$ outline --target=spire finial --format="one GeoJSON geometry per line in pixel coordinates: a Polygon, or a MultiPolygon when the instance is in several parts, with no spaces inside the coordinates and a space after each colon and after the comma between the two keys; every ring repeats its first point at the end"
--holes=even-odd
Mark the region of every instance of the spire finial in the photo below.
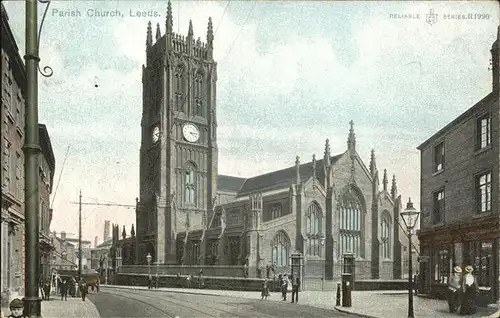
{"type": "Polygon", "coordinates": [[[325,163],[324,161],[325,166],[329,165],[330,163],[330,155],[331,157],[330,150],[329,139],[326,139],[325,143],[324,158],[325,163]]]}
{"type": "Polygon", "coordinates": [[[356,140],[354,130],[354,123],[352,119],[349,123],[350,125],[349,135],[347,143],[349,151],[350,150],[355,150],[356,144],[356,140]]]}
{"type": "Polygon", "coordinates": [[[387,169],[384,169],[383,182],[383,190],[386,191],[387,191],[388,187],[387,189],[388,184],[387,169]]]}
{"type": "Polygon", "coordinates": [[[391,189],[391,196],[393,199],[394,200],[396,198],[397,194],[397,187],[395,174],[393,174],[391,189]]]}
{"type": "Polygon", "coordinates": [[[148,24],[147,29],[147,33],[146,46],[151,46],[153,44],[152,41],[152,32],[151,21],[149,21],[148,24]]]}
{"type": "Polygon", "coordinates": [[[189,22],[188,37],[192,37],[194,33],[193,32],[193,26],[192,21],[190,18],[189,22]]]}
{"type": "Polygon", "coordinates": [[[296,165],[296,172],[297,184],[300,184],[301,180],[300,179],[300,157],[298,156],[296,156],[295,167],[296,165]]]}
{"type": "Polygon", "coordinates": [[[373,177],[374,175],[374,174],[377,168],[376,167],[376,163],[375,150],[373,149],[371,150],[370,167],[370,172],[373,177]]]}
{"type": "Polygon", "coordinates": [[[160,25],[161,24],[157,23],[156,34],[156,41],[157,41],[161,38],[161,34],[160,25]]]}
{"type": "Polygon", "coordinates": [[[166,32],[167,34],[171,34],[173,31],[173,23],[172,10],[171,1],[169,0],[167,5],[167,9],[166,26],[166,32]]]}
{"type": "Polygon", "coordinates": [[[312,159],[313,176],[313,182],[315,182],[316,178],[316,158],[315,154],[313,154],[312,159]]]}

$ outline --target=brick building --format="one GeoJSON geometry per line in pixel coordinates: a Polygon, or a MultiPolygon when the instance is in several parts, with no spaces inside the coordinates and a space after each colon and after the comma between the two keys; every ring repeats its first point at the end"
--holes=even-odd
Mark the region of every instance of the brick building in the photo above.
{"type": "Polygon", "coordinates": [[[421,214],[419,237],[421,248],[422,261],[420,265],[423,292],[438,295],[442,293],[453,266],[458,265],[463,266],[474,265],[480,287],[491,288],[489,292],[492,299],[499,299],[500,227],[500,199],[499,170],[500,152],[499,93],[500,61],[499,52],[500,26],[497,37],[491,49],[492,58],[493,90],[479,102],[462,114],[418,147],[421,152],[421,214]]]}
{"type": "MultiPolygon", "coordinates": [[[[1,292],[2,304],[24,293],[24,266],[25,262],[24,247],[24,156],[22,148],[24,143],[25,121],[25,91],[26,79],[25,68],[9,24],[6,11],[2,3],[1,10],[2,47],[1,51],[2,93],[1,113],[2,121],[2,151],[1,155],[2,169],[1,252],[1,292]]],[[[45,125],[39,123],[40,148],[39,161],[40,177],[39,181],[40,209],[40,220],[39,229],[40,233],[41,267],[42,276],[47,272],[48,256],[53,247],[48,237],[52,213],[50,206],[50,197],[52,190],[55,161],[49,134],[45,125]]]]}
{"type": "Polygon", "coordinates": [[[151,22],[148,26],[146,42],[147,60],[143,68],[143,107],[140,158],[140,195],[136,210],[137,240],[135,246],[136,264],[146,264],[146,255],[150,253],[155,263],[192,265],[196,264],[241,265],[247,263],[252,276],[262,276],[262,270],[273,264],[282,270],[289,270],[289,255],[296,250],[306,256],[306,276],[324,275],[327,279],[340,274],[340,265],[343,253],[352,251],[356,257],[359,278],[386,278],[401,277],[403,247],[407,245],[407,238],[400,225],[401,198],[398,194],[395,177],[390,181],[385,170],[381,182],[373,150],[368,167],[356,150],[356,140],[352,121],[348,135],[347,149],[336,155],[332,154],[327,140],[322,155],[303,162],[297,157],[295,164],[280,170],[246,179],[232,176],[218,175],[217,115],[216,98],[217,64],[213,58],[214,32],[210,18],[205,43],[195,38],[191,22],[187,37],[174,33],[171,6],[168,2],[165,34],[162,34],[158,23],[154,44],[151,22]]]}
{"type": "Polygon", "coordinates": [[[74,243],[72,243],[67,240],[67,236],[65,232],[61,232],[59,237],[55,232],[53,232],[50,239],[54,247],[51,254],[50,267],[50,271],[56,270],[58,271],[77,270],[78,265],[77,260],[77,248],[74,243]]]}
{"type": "Polygon", "coordinates": [[[42,151],[39,157],[39,168],[40,214],[39,222],[40,242],[40,249],[41,279],[45,280],[50,278],[51,271],[50,266],[50,260],[54,247],[50,238],[50,225],[52,220],[52,216],[53,211],[51,207],[50,197],[53,187],[53,181],[55,169],[55,159],[48,131],[45,125],[39,123],[39,138],[42,151]]]}
{"type": "Polygon", "coordinates": [[[1,253],[2,291],[2,302],[23,294],[24,288],[24,266],[25,262],[24,247],[24,157],[22,149],[24,141],[24,130],[25,90],[26,76],[23,62],[9,24],[7,14],[2,3],[1,12],[2,46],[1,50],[2,60],[1,66],[2,72],[2,105],[1,109],[2,117],[2,225],[1,233],[2,239],[1,253]]]}

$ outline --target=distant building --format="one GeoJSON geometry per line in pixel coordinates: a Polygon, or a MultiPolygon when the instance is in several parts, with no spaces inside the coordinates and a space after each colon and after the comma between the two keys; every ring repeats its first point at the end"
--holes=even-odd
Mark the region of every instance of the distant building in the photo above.
{"type": "Polygon", "coordinates": [[[76,262],[76,254],[77,250],[75,245],[69,242],[66,238],[66,233],[62,232],[61,233],[59,238],[55,233],[52,234],[51,239],[54,249],[52,252],[51,262],[50,264],[51,272],[53,268],[54,269],[59,271],[62,270],[76,270],[78,266],[76,262]]]}
{"type": "MultiPolygon", "coordinates": [[[[91,261],[91,246],[92,242],[88,240],[82,240],[82,270],[90,269],[91,261]]],[[[79,239],[77,238],[70,238],[66,237],[66,241],[70,243],[75,246],[76,253],[75,256],[75,260],[74,260],[76,264],[79,264],[79,257],[78,253],[79,247],[79,239]]]]}
{"type": "Polygon", "coordinates": [[[500,173],[499,169],[500,159],[500,115],[499,98],[500,58],[499,54],[500,42],[500,26],[497,37],[492,47],[493,91],[481,100],[431,137],[418,147],[421,152],[421,212],[419,237],[421,254],[420,270],[422,292],[437,295],[444,293],[453,265],[463,266],[472,265],[480,287],[489,292],[492,300],[499,300],[500,228],[500,173]]]}
{"type": "Polygon", "coordinates": [[[39,174],[40,178],[39,182],[40,200],[40,222],[39,226],[40,236],[40,249],[41,278],[43,281],[50,279],[51,272],[50,265],[50,258],[54,247],[50,239],[50,226],[53,215],[53,211],[50,206],[50,197],[53,187],[53,181],[55,170],[55,159],[49,135],[46,126],[42,124],[39,124],[39,138],[42,151],[39,157],[39,174]]]}

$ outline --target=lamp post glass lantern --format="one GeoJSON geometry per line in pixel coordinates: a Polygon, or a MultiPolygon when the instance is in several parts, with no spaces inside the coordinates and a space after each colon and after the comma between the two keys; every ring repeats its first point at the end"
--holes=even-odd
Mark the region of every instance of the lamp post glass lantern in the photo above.
{"type": "Polygon", "coordinates": [[[408,237],[409,241],[408,252],[409,273],[408,282],[408,317],[412,318],[414,317],[413,298],[413,291],[412,254],[412,237],[413,231],[417,223],[420,214],[421,213],[414,208],[410,197],[406,209],[402,212],[400,214],[404,222],[408,232],[408,237]]]}

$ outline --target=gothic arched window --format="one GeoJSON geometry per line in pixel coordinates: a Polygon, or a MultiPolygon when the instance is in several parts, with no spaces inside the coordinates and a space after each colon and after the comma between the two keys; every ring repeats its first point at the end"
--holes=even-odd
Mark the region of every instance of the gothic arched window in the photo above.
{"type": "Polygon", "coordinates": [[[341,198],[338,208],[340,216],[340,241],[339,243],[340,253],[339,257],[342,258],[344,253],[353,253],[355,257],[362,257],[362,225],[363,221],[362,214],[362,208],[358,196],[350,191],[341,198]]]}
{"type": "Polygon", "coordinates": [[[307,251],[307,255],[321,256],[320,253],[320,246],[319,241],[322,237],[321,232],[321,226],[322,214],[320,206],[315,202],[314,202],[309,205],[306,216],[306,225],[307,245],[306,247],[307,251]]]}
{"type": "Polygon", "coordinates": [[[387,211],[384,211],[381,224],[380,236],[381,240],[381,257],[385,259],[391,259],[391,225],[390,216],[387,211]]]}
{"type": "Polygon", "coordinates": [[[176,69],[174,74],[175,80],[175,101],[176,109],[179,111],[184,111],[184,79],[184,67],[183,65],[179,65],[176,69]]]}
{"type": "Polygon", "coordinates": [[[271,256],[272,264],[279,266],[288,266],[289,253],[291,245],[290,240],[287,234],[283,231],[278,231],[271,244],[272,249],[271,250],[271,256]]]}
{"type": "Polygon", "coordinates": [[[198,116],[204,116],[203,101],[203,77],[204,79],[203,73],[200,71],[196,73],[195,78],[195,104],[196,102],[195,109],[195,114],[198,116]]]}
{"type": "Polygon", "coordinates": [[[189,204],[195,204],[196,200],[195,194],[196,192],[196,174],[195,167],[192,163],[188,163],[185,170],[184,181],[184,203],[189,204]]]}

